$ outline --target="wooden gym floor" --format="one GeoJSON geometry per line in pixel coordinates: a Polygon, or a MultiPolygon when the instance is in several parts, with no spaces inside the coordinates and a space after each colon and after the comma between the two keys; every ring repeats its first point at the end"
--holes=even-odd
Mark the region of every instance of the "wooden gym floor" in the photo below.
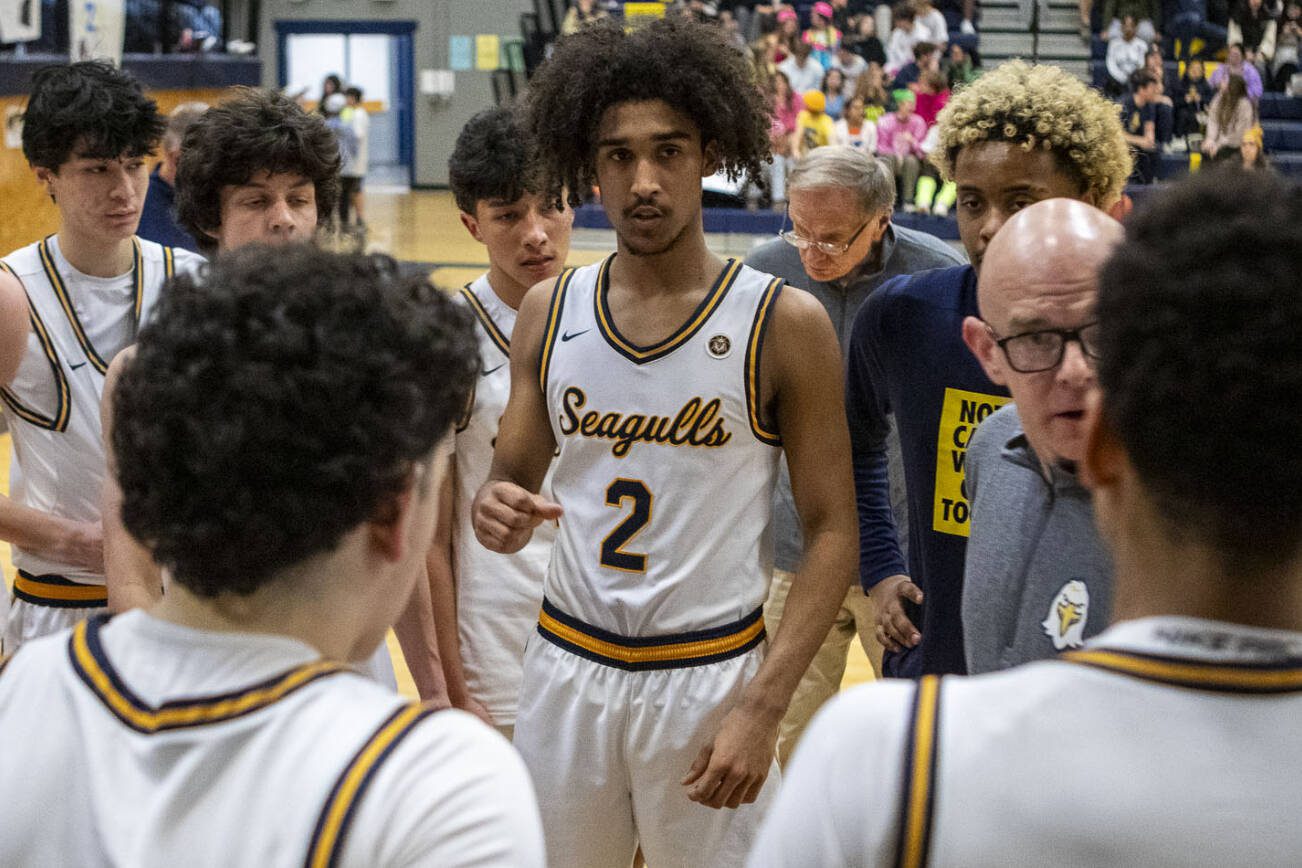
{"type": "MultiPolygon", "coordinates": [[[[390,254],[401,260],[429,263],[436,283],[446,288],[460,287],[482,273],[488,263],[484,248],[472,238],[460,223],[457,210],[450,193],[439,191],[401,192],[378,188],[365,193],[365,213],[369,231],[368,250],[390,254]]],[[[575,230],[568,265],[583,265],[598,261],[613,249],[614,243],[611,233],[591,230],[575,230]]],[[[852,645],[843,687],[871,679],[871,667],[857,639],[852,645]]],[[[711,236],[711,244],[720,255],[742,255],[759,237],[711,236]]],[[[415,690],[395,639],[390,633],[388,642],[402,692],[414,697],[415,690]]],[[[0,480],[4,493],[8,492],[9,467],[11,454],[10,435],[0,435],[0,480]]],[[[13,571],[8,543],[0,543],[0,561],[7,583],[12,583],[13,571]]]]}

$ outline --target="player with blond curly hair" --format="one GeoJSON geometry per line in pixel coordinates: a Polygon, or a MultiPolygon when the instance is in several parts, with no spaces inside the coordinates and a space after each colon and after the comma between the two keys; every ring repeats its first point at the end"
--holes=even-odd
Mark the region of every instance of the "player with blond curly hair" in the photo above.
{"type": "Polygon", "coordinates": [[[972,264],[897,278],[876,291],[857,315],[848,350],[847,411],[850,420],[861,539],[860,577],[878,612],[877,636],[885,648],[884,673],[904,677],[966,671],[959,607],[970,510],[962,477],[967,443],[975,424],[1008,400],[1008,392],[990,381],[962,341],[962,321],[977,315],[977,275],[987,245],[1012,214],[1036,201],[1058,197],[1078,199],[1105,210],[1119,210],[1123,185],[1132,168],[1116,106],[1059,68],[1009,62],[958,92],[939,116],[939,145],[933,156],[944,176],[958,185],[957,218],[960,235],[972,264]],[[889,501],[885,444],[889,413],[894,413],[903,452],[911,534],[907,565],[900,549],[889,501]]]}

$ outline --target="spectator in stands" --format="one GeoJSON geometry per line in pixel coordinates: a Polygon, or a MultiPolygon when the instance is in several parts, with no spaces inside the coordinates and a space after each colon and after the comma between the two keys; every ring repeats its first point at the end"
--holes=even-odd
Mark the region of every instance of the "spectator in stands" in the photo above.
{"type": "Polygon", "coordinates": [[[1271,11],[1262,0],[1239,0],[1231,14],[1228,29],[1228,40],[1242,45],[1246,61],[1254,66],[1263,79],[1267,78],[1275,51],[1277,32],[1277,24],[1271,11]]]}
{"type": "Polygon", "coordinates": [[[582,26],[605,17],[606,13],[604,9],[599,8],[594,0],[573,0],[566,13],[562,22],[561,29],[562,35],[569,35],[578,31],[582,26]]]}
{"type": "Polygon", "coordinates": [[[953,42],[949,47],[948,52],[942,67],[947,77],[949,87],[952,90],[970,83],[975,80],[980,73],[974,66],[972,55],[961,45],[953,42]]]}
{"type": "Polygon", "coordinates": [[[822,66],[811,57],[811,49],[808,44],[798,41],[791,48],[791,54],[784,60],[779,63],[778,68],[787,78],[793,90],[801,94],[813,90],[818,90],[821,86],[824,70],[822,66]]]}
{"type": "Polygon", "coordinates": [[[886,46],[886,70],[891,76],[913,61],[913,47],[920,39],[915,27],[916,15],[913,6],[906,0],[902,0],[892,8],[893,27],[886,46]]]}
{"type": "Polygon", "coordinates": [[[1214,91],[1221,91],[1231,76],[1239,76],[1243,78],[1248,97],[1255,107],[1263,92],[1263,83],[1259,72],[1253,64],[1246,62],[1244,48],[1240,44],[1232,43],[1227,50],[1226,62],[1217,67],[1209,80],[1214,91]]]}
{"type": "MultiPolygon", "coordinates": [[[[858,310],[879,286],[894,276],[962,264],[961,254],[930,234],[891,225],[895,191],[890,175],[872,155],[831,146],[811,153],[792,170],[789,232],[756,247],[746,258],[746,264],[810,292],[826,310],[844,347],[858,310]]],[[[807,671],[779,728],[778,759],[785,764],[814,711],[835,693],[841,682],[849,646],[857,633],[876,670],[880,659],[880,647],[874,638],[875,617],[865,593],[851,572],[844,577],[847,591],[829,634],[807,671]]],[[[780,475],[774,502],[774,574],[765,614],[767,629],[778,629],[794,573],[804,559],[805,544],[786,471],[780,475]]],[[[898,517],[905,519],[904,487],[898,484],[892,500],[898,517]]],[[[901,468],[898,445],[891,447],[897,469],[901,468]]]]}
{"type": "Polygon", "coordinates": [[[747,41],[743,33],[739,22],[732,10],[720,9],[718,15],[718,24],[724,35],[726,41],[739,51],[744,53],[747,49],[747,41]]]}
{"type": "Polygon", "coordinates": [[[204,102],[187,102],[178,106],[170,113],[161,145],[161,160],[149,177],[149,185],[136,234],[140,237],[166,246],[179,247],[198,253],[200,249],[195,238],[181,227],[176,219],[174,202],[175,198],[176,171],[186,130],[209,108],[204,102]]]}
{"type": "Polygon", "coordinates": [[[344,90],[347,104],[341,115],[342,120],[353,130],[356,147],[351,159],[343,164],[340,175],[341,185],[340,206],[339,211],[341,224],[347,226],[350,222],[350,210],[356,216],[355,223],[359,229],[364,229],[363,201],[363,183],[369,167],[369,114],[362,103],[363,91],[353,84],[344,90]]]}
{"type": "Polygon", "coordinates": [[[878,123],[877,140],[877,150],[895,177],[905,212],[913,213],[915,192],[924,153],[922,146],[927,130],[925,122],[915,112],[916,96],[908,91],[899,91],[896,95],[896,110],[882,117],[878,123]]]}
{"type": "Polygon", "coordinates": [[[940,56],[940,49],[936,44],[923,41],[915,44],[913,48],[913,61],[908,64],[897,72],[893,84],[894,89],[907,88],[916,92],[919,88],[919,83],[924,76],[939,70],[940,56]]]}
{"type": "Polygon", "coordinates": [[[931,125],[922,144],[924,155],[915,193],[915,206],[917,213],[930,213],[939,217],[947,217],[957,198],[957,185],[952,181],[943,181],[932,157],[939,143],[939,129],[937,125],[931,125]]]}
{"type": "Polygon", "coordinates": [[[821,0],[813,5],[811,12],[811,27],[805,30],[801,40],[811,47],[814,57],[825,70],[831,67],[837,49],[842,37],[842,32],[832,25],[833,10],[830,4],[821,0]]]}
{"type": "Polygon", "coordinates": [[[833,143],[840,146],[852,148],[870,156],[875,156],[877,136],[876,124],[866,118],[864,98],[856,94],[850,97],[842,117],[835,122],[833,143]]]}
{"type": "Polygon", "coordinates": [[[857,32],[852,43],[853,50],[869,64],[875,63],[883,67],[887,64],[886,53],[881,41],[876,34],[876,20],[872,14],[864,14],[859,18],[857,32]]]}
{"type": "Polygon", "coordinates": [[[325,115],[325,102],[332,95],[341,93],[343,86],[340,76],[336,74],[329,74],[323,79],[322,88],[322,94],[317,104],[316,109],[317,113],[325,115]]]}
{"type": "Polygon", "coordinates": [[[777,35],[779,44],[780,62],[793,53],[795,46],[801,42],[798,16],[794,9],[788,6],[784,6],[776,13],[777,29],[777,35]]]}
{"type": "Polygon", "coordinates": [[[878,119],[892,108],[892,98],[885,86],[885,77],[883,68],[875,64],[870,64],[868,71],[861,76],[853,94],[860,97],[864,100],[866,117],[875,124],[878,119]]]}
{"type": "Polygon", "coordinates": [[[1255,110],[1248,96],[1245,79],[1238,75],[1230,75],[1225,85],[1216,95],[1209,107],[1207,130],[1201,150],[1213,160],[1232,160],[1238,157],[1245,134],[1255,125],[1255,110]]]}
{"type": "Polygon", "coordinates": [[[921,86],[916,95],[916,109],[918,116],[922,118],[928,130],[935,124],[937,116],[947,103],[951,94],[947,80],[944,74],[937,70],[926,73],[922,79],[921,86]]]}
{"type": "Polygon", "coordinates": [[[942,49],[949,41],[948,27],[944,14],[933,5],[932,0],[914,0],[915,22],[915,36],[920,40],[930,42],[942,49]]]}
{"type": "Polygon", "coordinates": [[[825,112],[834,120],[840,118],[844,107],[845,95],[845,76],[838,68],[833,67],[826,72],[821,86],[821,90],[825,98],[825,112]]]}
{"type": "Polygon", "coordinates": [[[868,69],[868,62],[861,56],[855,52],[853,43],[844,40],[838,48],[833,68],[840,71],[844,79],[844,91],[848,94],[854,92],[858,79],[868,69]]]}
{"type": "Polygon", "coordinates": [[[826,113],[826,98],[820,90],[811,90],[803,94],[804,108],[797,117],[796,129],[792,142],[792,154],[797,160],[813,149],[831,144],[834,132],[834,120],[826,113]]]}
{"type": "Polygon", "coordinates": [[[1270,170],[1271,166],[1263,151],[1264,132],[1260,126],[1254,126],[1245,133],[1240,147],[1241,167],[1246,170],[1270,170]]]}
{"type": "Polygon", "coordinates": [[[771,140],[773,155],[769,179],[772,207],[781,208],[785,205],[786,195],[785,180],[792,153],[792,144],[798,117],[805,107],[800,95],[794,92],[785,74],[779,70],[770,79],[772,107],[771,140]]]}
{"type": "Polygon", "coordinates": [[[1130,81],[1130,77],[1142,67],[1147,50],[1147,43],[1138,36],[1136,19],[1128,14],[1121,21],[1120,38],[1112,39],[1108,44],[1106,62],[1109,79],[1107,92],[1114,96],[1124,92],[1130,81]]]}
{"type": "Polygon", "coordinates": [[[1155,178],[1159,153],[1156,134],[1156,105],[1160,92],[1160,86],[1152,73],[1142,70],[1132,76],[1132,90],[1122,103],[1122,121],[1126,141],[1135,151],[1134,171],[1131,177],[1135,183],[1151,184],[1155,178]]]}
{"type": "Polygon", "coordinates": [[[1172,142],[1174,133],[1174,101],[1168,93],[1165,82],[1165,65],[1159,48],[1155,45],[1150,47],[1145,59],[1144,70],[1153,75],[1157,82],[1158,94],[1154,103],[1155,111],[1155,128],[1156,142],[1159,148],[1165,151],[1172,142]]]}
{"type": "Polygon", "coordinates": [[[1104,0],[1103,11],[1104,32],[1100,33],[1100,38],[1109,42],[1123,36],[1123,24],[1126,17],[1132,17],[1137,24],[1136,31],[1140,39],[1147,43],[1160,40],[1161,3],[1157,0],[1104,0]]]}
{"type": "Polygon", "coordinates": [[[1174,99],[1174,134],[1178,137],[1188,137],[1196,134],[1201,136],[1205,123],[1207,110],[1213,97],[1212,89],[1204,74],[1204,64],[1199,58],[1187,61],[1185,74],[1182,78],[1174,99]]]}
{"type": "Polygon", "coordinates": [[[1289,0],[1285,4],[1277,25],[1276,48],[1271,68],[1272,76],[1272,91],[1286,91],[1291,79],[1298,71],[1300,42],[1302,44],[1302,0],[1289,0]]]}
{"type": "MultiPolygon", "coordinates": [[[[357,158],[358,142],[356,132],[342,119],[342,113],[347,104],[347,97],[342,93],[334,93],[326,98],[322,106],[326,126],[333,132],[338,143],[341,165],[348,165],[357,158]]],[[[340,190],[338,219],[337,229],[346,229],[347,197],[340,190]]]]}
{"type": "Polygon", "coordinates": [[[957,29],[963,36],[974,37],[976,33],[975,22],[977,18],[978,4],[977,0],[940,0],[936,4],[945,17],[950,33],[957,29]]]}

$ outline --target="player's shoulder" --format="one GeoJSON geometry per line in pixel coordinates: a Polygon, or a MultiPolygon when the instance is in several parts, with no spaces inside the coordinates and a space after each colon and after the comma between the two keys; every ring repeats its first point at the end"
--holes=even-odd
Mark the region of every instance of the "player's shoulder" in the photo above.
{"type": "Polygon", "coordinates": [[[207,265],[208,261],[202,254],[180,247],[171,248],[174,259],[174,269],[176,274],[194,274],[207,265]]]}
{"type": "Polygon", "coordinates": [[[25,642],[18,651],[0,660],[0,720],[3,720],[3,709],[7,706],[3,698],[7,695],[30,696],[35,685],[49,685],[54,682],[53,674],[68,665],[71,628],[25,642]]]}
{"type": "Polygon", "coordinates": [[[7,273],[21,280],[29,275],[43,273],[43,265],[40,252],[40,246],[42,242],[37,241],[16,249],[0,258],[0,274],[7,273]]]}

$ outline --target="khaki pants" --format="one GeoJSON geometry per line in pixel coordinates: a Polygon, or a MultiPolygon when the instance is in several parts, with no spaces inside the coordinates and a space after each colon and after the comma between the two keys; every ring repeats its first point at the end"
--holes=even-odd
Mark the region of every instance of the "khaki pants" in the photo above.
{"type": "MultiPolygon", "coordinates": [[[[848,651],[853,638],[858,635],[871,664],[875,678],[881,678],[882,649],[875,637],[875,613],[873,603],[854,579],[826,638],[798,685],[780,726],[777,748],[779,764],[785,766],[809,722],[822,705],[839,691],[846,667],[848,651]]],[[[774,635],[780,622],[794,574],[786,571],[774,570],[768,601],[765,605],[764,617],[769,635],[774,635]]]]}

